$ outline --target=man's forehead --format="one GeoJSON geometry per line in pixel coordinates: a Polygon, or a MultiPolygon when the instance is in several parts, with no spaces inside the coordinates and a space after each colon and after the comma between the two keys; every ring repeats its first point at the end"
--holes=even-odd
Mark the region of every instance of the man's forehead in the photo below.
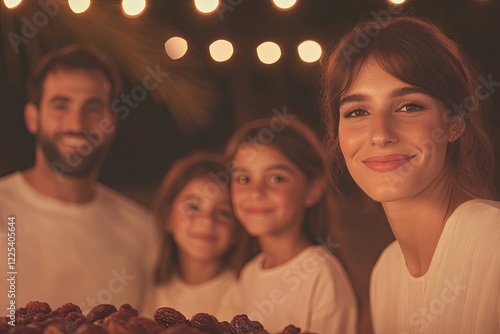
{"type": "Polygon", "coordinates": [[[97,70],[75,69],[61,68],[57,68],[47,74],[44,80],[43,87],[43,92],[47,92],[53,89],[59,90],[78,91],[85,91],[100,95],[109,95],[111,88],[109,81],[103,73],[97,70]]]}

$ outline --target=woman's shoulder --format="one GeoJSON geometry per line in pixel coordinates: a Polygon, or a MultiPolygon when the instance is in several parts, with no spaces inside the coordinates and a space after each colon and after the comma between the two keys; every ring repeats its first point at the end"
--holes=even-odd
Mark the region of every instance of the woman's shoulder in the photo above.
{"type": "Polygon", "coordinates": [[[483,199],[472,199],[461,204],[455,211],[466,213],[477,214],[495,217],[500,217],[500,202],[498,201],[483,199]]]}
{"type": "Polygon", "coordinates": [[[481,238],[484,243],[484,238],[489,239],[494,239],[498,240],[500,237],[500,202],[496,201],[480,199],[474,199],[461,204],[453,213],[448,220],[457,226],[456,227],[453,234],[455,238],[457,233],[469,239],[475,236],[481,238]]]}

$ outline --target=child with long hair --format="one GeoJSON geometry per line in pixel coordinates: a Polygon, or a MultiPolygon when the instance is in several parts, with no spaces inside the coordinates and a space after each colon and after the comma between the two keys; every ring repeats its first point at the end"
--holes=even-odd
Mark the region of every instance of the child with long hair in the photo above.
{"type": "Polygon", "coordinates": [[[157,269],[156,278],[157,286],[150,295],[144,315],[151,316],[158,307],[173,307],[189,318],[198,313],[208,313],[224,320],[233,316],[234,310],[220,310],[220,301],[236,284],[237,273],[241,267],[240,255],[237,251],[238,225],[234,217],[229,194],[229,179],[225,182],[219,178],[220,173],[226,173],[223,155],[201,152],[197,152],[175,162],[164,178],[154,200],[154,212],[164,231],[164,237],[162,257],[157,269]]]}
{"type": "Polygon", "coordinates": [[[412,17],[393,17],[382,23],[375,20],[363,21],[339,40],[325,59],[322,75],[323,95],[323,117],[328,133],[328,145],[334,178],[339,184],[353,181],[373,200],[381,202],[396,240],[385,249],[372,272],[370,290],[371,308],[374,331],[381,334],[404,333],[500,333],[500,203],[489,199],[494,157],[491,143],[483,126],[483,101],[491,95],[490,81],[479,76],[463,50],[430,21],[412,17]],[[371,38],[362,48],[356,46],[362,33],[371,38]]]}
{"type": "Polygon", "coordinates": [[[330,224],[335,223],[330,190],[326,187],[323,154],[320,142],[313,131],[303,123],[294,119],[269,118],[250,122],[238,129],[230,139],[226,148],[226,157],[231,164],[231,197],[235,214],[246,231],[258,240],[261,252],[244,267],[239,278],[239,293],[240,311],[248,315],[250,319],[260,321],[269,332],[281,332],[288,324],[293,324],[305,331],[324,333],[356,333],[357,314],[355,296],[348,278],[341,264],[323,245],[328,238],[330,224]]]}

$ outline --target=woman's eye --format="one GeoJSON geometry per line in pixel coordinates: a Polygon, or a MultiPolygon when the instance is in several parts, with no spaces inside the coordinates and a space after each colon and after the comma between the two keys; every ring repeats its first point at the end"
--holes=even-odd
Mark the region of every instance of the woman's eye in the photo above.
{"type": "Polygon", "coordinates": [[[422,110],[424,108],[422,105],[415,103],[406,103],[398,110],[406,112],[413,112],[422,110]]]}
{"type": "Polygon", "coordinates": [[[356,109],[352,109],[344,113],[344,118],[352,118],[364,116],[368,114],[368,112],[367,111],[363,109],[358,108],[356,109]]]}

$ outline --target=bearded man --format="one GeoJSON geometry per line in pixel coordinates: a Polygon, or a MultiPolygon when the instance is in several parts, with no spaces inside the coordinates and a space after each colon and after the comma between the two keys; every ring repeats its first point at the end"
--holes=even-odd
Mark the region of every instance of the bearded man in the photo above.
{"type": "Polygon", "coordinates": [[[127,302],[140,310],[146,290],[152,283],[159,245],[158,236],[152,215],[143,207],[115,191],[97,182],[99,172],[113,139],[117,124],[117,114],[109,107],[121,92],[121,82],[118,73],[102,55],[85,47],[72,45],[52,52],[43,57],[29,79],[27,86],[27,101],[24,111],[25,121],[28,131],[35,136],[35,163],[33,167],[0,178],[0,251],[2,267],[0,273],[3,282],[0,286],[0,316],[4,316],[13,308],[24,307],[27,302],[33,300],[48,302],[54,309],[67,302],[78,304],[84,312],[101,303],[120,305],[127,302]]]}

